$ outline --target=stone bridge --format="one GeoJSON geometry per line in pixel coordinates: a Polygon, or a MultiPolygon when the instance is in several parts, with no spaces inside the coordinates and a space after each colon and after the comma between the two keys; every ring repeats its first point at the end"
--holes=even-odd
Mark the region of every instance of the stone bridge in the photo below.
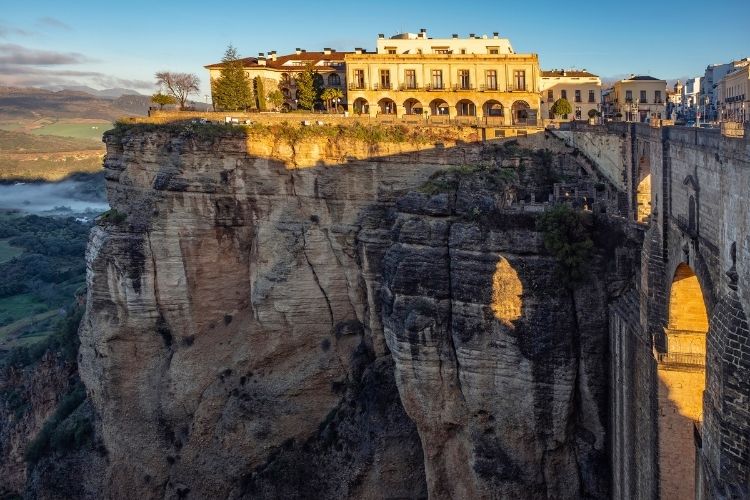
{"type": "Polygon", "coordinates": [[[744,137],[730,137],[716,130],[620,123],[603,126],[576,126],[556,133],[589,157],[623,192],[619,208],[642,230],[643,240],[640,269],[633,288],[611,307],[610,326],[613,498],[711,499],[716,498],[750,498],[750,339],[747,316],[750,312],[750,129],[745,128],[744,137]]]}

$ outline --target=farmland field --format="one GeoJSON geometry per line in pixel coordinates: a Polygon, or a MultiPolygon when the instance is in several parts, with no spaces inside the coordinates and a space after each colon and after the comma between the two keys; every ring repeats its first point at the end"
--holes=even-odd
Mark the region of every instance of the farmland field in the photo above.
{"type": "Polygon", "coordinates": [[[31,129],[30,132],[36,135],[52,135],[64,137],[71,137],[101,142],[102,134],[113,127],[112,122],[100,121],[78,120],[61,120],[54,123],[47,124],[40,127],[31,129]]]}

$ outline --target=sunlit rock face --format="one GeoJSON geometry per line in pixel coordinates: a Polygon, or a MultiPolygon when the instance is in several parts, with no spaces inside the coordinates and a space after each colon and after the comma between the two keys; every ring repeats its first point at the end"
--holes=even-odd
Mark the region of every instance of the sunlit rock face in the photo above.
{"type": "Polygon", "coordinates": [[[494,213],[475,221],[471,209],[484,196],[494,196],[469,179],[454,193],[432,197],[414,194],[400,201],[392,231],[394,243],[383,258],[382,308],[385,338],[396,365],[396,377],[406,411],[417,425],[424,448],[428,488],[431,498],[606,498],[607,492],[605,441],[606,375],[604,356],[606,349],[606,292],[595,278],[569,292],[555,276],[556,261],[544,254],[533,214],[494,213]]]}
{"type": "Polygon", "coordinates": [[[88,252],[88,304],[81,331],[80,373],[99,416],[108,463],[102,496],[161,498],[606,498],[608,489],[603,430],[606,332],[603,291],[595,279],[570,292],[554,278],[554,261],[543,253],[533,214],[488,211],[491,216],[474,217],[476,206],[503,206],[503,196],[476,182],[430,196],[416,191],[436,170],[478,162],[491,153],[479,143],[428,145],[299,142],[292,147],[271,139],[252,142],[233,138],[201,140],[172,133],[136,131],[107,137],[107,189],[111,206],[128,217],[121,223],[103,223],[92,232],[88,252]]]}

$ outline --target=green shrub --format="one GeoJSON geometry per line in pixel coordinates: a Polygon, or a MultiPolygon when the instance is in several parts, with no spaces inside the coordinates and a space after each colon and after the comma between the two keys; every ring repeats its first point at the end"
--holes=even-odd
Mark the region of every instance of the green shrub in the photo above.
{"type": "Polygon", "coordinates": [[[50,453],[64,454],[79,448],[88,442],[93,432],[93,425],[87,417],[76,415],[68,419],[83,403],[86,398],[85,390],[82,383],[78,382],[72,388],[70,392],[61,399],[53,415],[46,421],[38,434],[29,444],[26,449],[25,458],[30,465],[34,465],[44,456],[50,453]]]}
{"type": "Polygon", "coordinates": [[[103,223],[118,225],[124,223],[127,219],[127,214],[120,212],[117,209],[113,208],[105,212],[100,215],[98,220],[103,223]]]}
{"type": "Polygon", "coordinates": [[[565,286],[570,287],[584,279],[588,273],[589,265],[592,255],[593,243],[590,232],[584,225],[581,212],[574,210],[566,205],[557,205],[547,211],[538,219],[537,228],[542,232],[545,249],[558,260],[558,275],[565,286]]]}

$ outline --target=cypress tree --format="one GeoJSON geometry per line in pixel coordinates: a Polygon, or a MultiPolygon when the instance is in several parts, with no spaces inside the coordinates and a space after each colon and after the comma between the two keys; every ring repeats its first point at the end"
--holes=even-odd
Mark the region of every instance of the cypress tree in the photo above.
{"type": "Polygon", "coordinates": [[[261,111],[266,111],[266,99],[263,82],[261,76],[256,76],[254,79],[254,88],[257,108],[261,111]]]}
{"type": "Polygon", "coordinates": [[[215,105],[218,109],[230,111],[243,110],[252,106],[253,102],[253,94],[250,79],[243,69],[243,66],[236,49],[230,44],[227,49],[222,60],[223,65],[220,77],[211,82],[212,88],[212,93],[215,105]]]}
{"type": "Polygon", "coordinates": [[[315,85],[315,73],[311,65],[308,65],[305,69],[296,76],[298,107],[307,110],[312,110],[318,96],[317,89],[315,85]]]}

